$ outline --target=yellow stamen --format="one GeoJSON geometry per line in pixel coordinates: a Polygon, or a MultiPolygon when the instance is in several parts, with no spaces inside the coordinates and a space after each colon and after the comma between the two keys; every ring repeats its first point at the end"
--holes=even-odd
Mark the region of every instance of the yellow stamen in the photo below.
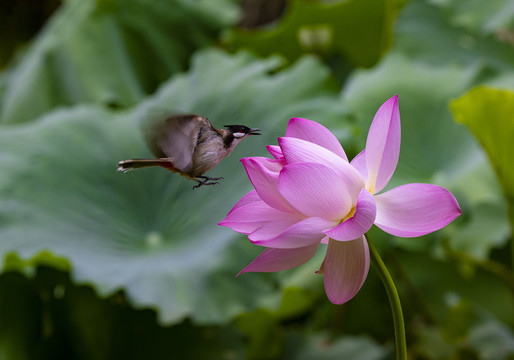
{"type": "Polygon", "coordinates": [[[354,216],[356,209],[356,207],[352,207],[348,214],[341,220],[341,224],[342,223],[350,218],[354,216]]]}

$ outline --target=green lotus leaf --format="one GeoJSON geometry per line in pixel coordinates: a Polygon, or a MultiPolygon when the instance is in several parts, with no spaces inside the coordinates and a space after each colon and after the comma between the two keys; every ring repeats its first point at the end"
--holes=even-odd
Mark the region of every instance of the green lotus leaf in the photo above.
{"type": "Polygon", "coordinates": [[[304,331],[312,325],[303,324],[304,328],[292,327],[282,324],[276,314],[266,311],[259,310],[240,316],[234,324],[247,336],[246,349],[247,359],[288,359],[292,360],[309,359],[331,360],[344,358],[368,360],[384,360],[389,352],[388,346],[382,346],[367,336],[336,336],[311,329],[304,331]]]}
{"type": "Polygon", "coordinates": [[[38,358],[60,358],[98,360],[109,359],[137,359],[146,358],[153,359],[166,358],[171,352],[174,358],[187,359],[227,359],[227,353],[237,359],[244,358],[244,352],[242,335],[236,328],[228,326],[196,326],[187,320],[174,326],[162,327],[155,320],[155,312],[136,310],[127,305],[121,292],[107,299],[100,299],[90,286],[78,286],[72,283],[68,273],[41,266],[31,279],[15,272],[4,273],[0,278],[0,317],[2,324],[0,331],[0,354],[3,359],[28,360],[38,358]]]}
{"type": "Polygon", "coordinates": [[[452,23],[468,30],[478,32],[489,35],[499,31],[505,31],[514,30],[514,7],[511,1],[507,0],[496,0],[490,1],[470,0],[466,1],[452,0],[435,0],[434,3],[442,7],[449,16],[452,23]]]}
{"type": "Polygon", "coordinates": [[[366,336],[346,336],[335,339],[323,334],[311,336],[306,336],[302,334],[293,334],[289,338],[288,347],[284,358],[288,360],[306,360],[310,359],[325,360],[349,359],[362,360],[382,360],[387,359],[390,354],[390,350],[387,346],[383,346],[366,336]]]}
{"type": "MultiPolygon", "coordinates": [[[[408,3],[398,16],[398,20],[395,27],[394,48],[406,55],[430,63],[439,65],[444,67],[450,64],[482,65],[487,71],[486,75],[490,76],[499,71],[504,72],[508,70],[512,71],[512,44],[505,40],[501,40],[492,36],[478,36],[452,23],[451,17],[445,14],[444,10],[434,4],[437,1],[441,2],[447,0],[426,1],[416,0],[408,3]]],[[[478,1],[472,0],[465,1],[455,0],[454,4],[461,3],[465,6],[478,1]]],[[[492,2],[481,2],[486,6],[492,2]]]]}
{"type": "Polygon", "coordinates": [[[198,323],[225,323],[239,313],[261,306],[280,306],[280,295],[276,277],[251,274],[235,279],[235,275],[260,252],[259,248],[229,229],[217,226],[237,200],[252,187],[238,159],[244,156],[266,155],[265,144],[275,144],[277,136],[283,135],[289,117],[296,116],[332,121],[340,117],[337,94],[333,92],[327,69],[311,58],[305,58],[285,71],[269,75],[280,63],[277,58],[261,61],[245,53],[232,56],[211,49],[195,56],[190,72],[175,77],[161,87],[157,93],[129,112],[115,112],[90,105],[51,112],[34,122],[13,126],[3,125],[0,132],[0,163],[4,170],[0,175],[0,252],[2,260],[15,256],[21,259],[8,268],[36,265],[31,259],[39,256],[47,264],[62,269],[64,264],[69,263],[72,279],[79,284],[91,284],[101,297],[123,289],[134,308],[156,308],[161,323],[173,324],[188,316],[198,323]],[[173,110],[192,112],[208,116],[214,125],[220,127],[224,124],[242,124],[263,129],[262,136],[247,139],[237,147],[233,154],[207,174],[225,177],[219,185],[192,190],[195,183],[159,168],[138,170],[124,174],[116,171],[117,161],[151,156],[143,143],[141,128],[151,116],[173,110]],[[52,253],[54,258],[40,254],[52,253]]]}
{"type": "Polygon", "coordinates": [[[296,0],[289,2],[283,17],[277,25],[263,29],[255,30],[234,30],[226,39],[229,49],[247,48],[263,56],[279,53],[291,61],[293,61],[306,52],[328,55],[336,54],[342,57],[353,66],[368,67],[374,66],[391,45],[393,24],[402,1],[392,0],[354,0],[329,2],[296,0]]]}
{"type": "MultiPolygon", "coordinates": [[[[456,121],[466,125],[485,150],[501,184],[509,203],[511,214],[514,210],[514,169],[511,162],[514,157],[514,92],[509,90],[495,89],[484,87],[477,87],[451,103],[451,108],[456,121]]],[[[510,221],[514,229],[514,214],[510,221]]]]}
{"type": "Polygon", "coordinates": [[[514,356],[514,334],[511,327],[506,326],[505,324],[490,316],[484,315],[481,323],[473,328],[469,337],[469,342],[471,346],[476,352],[479,358],[499,359],[514,356]]]}
{"type": "Polygon", "coordinates": [[[20,286],[20,283],[27,283],[27,279],[23,275],[16,273],[4,274],[0,277],[0,288],[2,291],[0,297],[0,319],[3,325],[0,331],[0,353],[2,358],[7,359],[15,359],[26,360],[34,358],[36,345],[34,346],[41,337],[39,332],[41,319],[41,303],[37,292],[34,287],[26,286],[20,286]]]}
{"type": "Polygon", "coordinates": [[[445,331],[455,331],[447,328],[458,325],[452,317],[452,309],[457,301],[464,299],[473,303],[482,313],[487,312],[494,318],[499,319],[504,323],[510,325],[514,323],[514,313],[511,305],[510,296],[512,289],[512,283],[506,282],[500,277],[487,270],[479,268],[463,271],[458,262],[444,261],[430,257],[422,253],[402,251],[401,256],[396,257],[403,270],[404,277],[406,275],[405,283],[416,284],[416,292],[419,299],[414,301],[425,308],[421,310],[426,317],[440,326],[446,327],[445,331]]]}
{"type": "Polygon", "coordinates": [[[153,91],[172,74],[182,71],[187,67],[192,52],[211,43],[220,30],[228,26],[236,20],[237,12],[234,2],[230,0],[200,1],[150,1],[134,0],[120,1],[73,0],[64,2],[11,73],[5,86],[5,94],[0,104],[0,122],[15,123],[30,121],[59,106],[85,102],[101,103],[117,108],[131,106],[153,91]]]}

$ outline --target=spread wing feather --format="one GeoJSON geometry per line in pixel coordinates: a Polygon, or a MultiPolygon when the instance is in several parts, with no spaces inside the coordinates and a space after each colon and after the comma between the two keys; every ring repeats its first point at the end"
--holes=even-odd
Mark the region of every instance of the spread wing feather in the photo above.
{"type": "Polygon", "coordinates": [[[197,142],[199,133],[201,128],[206,125],[211,126],[207,118],[198,115],[190,114],[182,114],[168,117],[164,122],[157,124],[149,134],[147,139],[149,147],[156,157],[161,158],[169,158],[176,169],[184,173],[188,173],[193,167],[192,158],[197,142]]]}

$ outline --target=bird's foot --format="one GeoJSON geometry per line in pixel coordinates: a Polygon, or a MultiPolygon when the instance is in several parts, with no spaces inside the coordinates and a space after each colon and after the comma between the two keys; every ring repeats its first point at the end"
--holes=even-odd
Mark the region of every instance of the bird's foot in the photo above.
{"type": "Polygon", "coordinates": [[[213,181],[223,180],[222,179],[224,178],[222,177],[212,177],[202,176],[200,177],[206,180],[213,181]]]}
{"type": "Polygon", "coordinates": [[[193,187],[193,190],[202,186],[207,185],[213,185],[218,184],[218,180],[224,179],[222,177],[212,178],[213,177],[202,176],[197,177],[202,179],[203,180],[198,180],[194,179],[199,183],[193,187]]]}
{"type": "Polygon", "coordinates": [[[198,182],[198,184],[192,187],[193,191],[195,189],[205,185],[214,185],[219,183],[217,182],[213,182],[201,181],[203,182],[198,182]]]}

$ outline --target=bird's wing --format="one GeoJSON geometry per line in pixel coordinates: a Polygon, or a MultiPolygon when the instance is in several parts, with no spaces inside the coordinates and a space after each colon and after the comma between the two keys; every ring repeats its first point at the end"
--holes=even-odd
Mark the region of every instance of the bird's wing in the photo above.
{"type": "Polygon", "coordinates": [[[192,156],[196,146],[200,129],[206,125],[210,127],[211,125],[208,119],[199,115],[189,114],[182,114],[180,115],[174,115],[167,118],[162,122],[156,125],[148,137],[149,146],[154,155],[160,158],[170,158],[175,168],[182,172],[187,173],[192,169],[192,156]]]}

